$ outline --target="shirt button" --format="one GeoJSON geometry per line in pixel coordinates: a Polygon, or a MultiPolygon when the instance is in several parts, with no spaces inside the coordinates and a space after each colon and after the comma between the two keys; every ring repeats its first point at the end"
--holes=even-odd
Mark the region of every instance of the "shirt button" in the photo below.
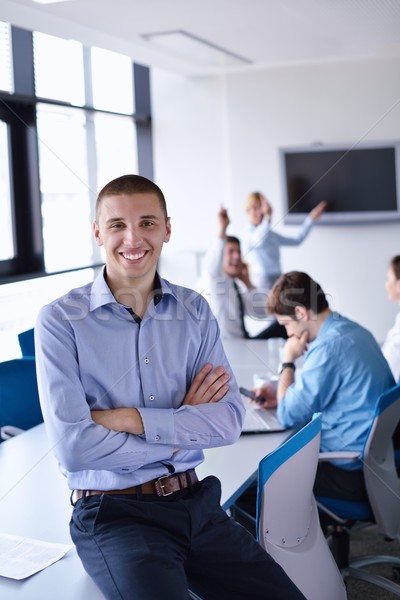
{"type": "Polygon", "coordinates": [[[159,441],[160,440],[160,436],[158,435],[155,436],[155,441],[159,441]]]}
{"type": "Polygon", "coordinates": [[[149,358],[146,357],[144,360],[145,364],[148,364],[149,362],[149,358]]]}
{"type": "Polygon", "coordinates": [[[155,397],[154,395],[150,395],[149,398],[150,401],[152,401],[156,398],[155,397]]]}

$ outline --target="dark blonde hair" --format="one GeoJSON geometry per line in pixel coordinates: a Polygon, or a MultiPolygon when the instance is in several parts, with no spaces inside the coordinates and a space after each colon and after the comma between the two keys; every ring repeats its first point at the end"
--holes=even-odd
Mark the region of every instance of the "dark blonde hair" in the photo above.
{"type": "Polygon", "coordinates": [[[167,209],[164,195],[160,188],[152,181],[142,176],[133,174],[129,174],[118,177],[106,184],[99,193],[96,202],[96,220],[98,218],[102,202],[105,197],[113,195],[131,195],[141,193],[147,193],[156,195],[159,201],[161,208],[165,215],[165,219],[167,220],[167,209]]]}
{"type": "Polygon", "coordinates": [[[280,315],[295,317],[295,307],[301,306],[317,314],[322,312],[329,307],[325,294],[320,285],[316,282],[306,273],[297,271],[292,271],[280,276],[274,285],[268,297],[268,309],[270,313],[280,315]]]}
{"type": "Polygon", "coordinates": [[[264,196],[261,192],[256,191],[251,193],[250,193],[246,200],[245,207],[246,211],[256,202],[261,204],[261,201],[264,196]]]}

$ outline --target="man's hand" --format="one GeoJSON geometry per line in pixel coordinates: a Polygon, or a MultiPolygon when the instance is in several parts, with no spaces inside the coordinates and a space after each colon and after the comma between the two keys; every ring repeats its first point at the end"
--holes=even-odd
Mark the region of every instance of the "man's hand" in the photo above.
{"type": "Polygon", "coordinates": [[[227,382],[231,377],[223,366],[219,366],[214,369],[212,364],[207,363],[199,372],[194,379],[181,405],[197,405],[212,402],[217,402],[223,398],[229,389],[227,382]]]}
{"type": "Polygon", "coordinates": [[[230,221],[227,210],[225,208],[221,207],[220,212],[219,210],[218,216],[220,228],[220,237],[225,239],[226,235],[226,231],[230,222],[230,221]]]}
{"type": "MultiPolygon", "coordinates": [[[[309,335],[308,331],[304,331],[299,337],[295,336],[292,336],[287,340],[283,349],[282,360],[283,363],[289,362],[293,362],[306,351],[307,344],[309,340],[309,335]]],[[[286,394],[286,389],[294,383],[294,370],[290,368],[284,369],[279,378],[277,390],[277,398],[278,404],[286,394]]]]}
{"type": "Polygon", "coordinates": [[[256,396],[256,400],[251,401],[256,404],[260,407],[267,408],[274,408],[277,406],[276,389],[274,386],[268,384],[252,390],[256,396]]]}
{"type": "Polygon", "coordinates": [[[139,412],[134,408],[116,408],[118,409],[96,410],[92,410],[91,413],[92,419],[98,424],[110,430],[129,433],[136,435],[140,435],[144,433],[143,423],[139,412]]]}
{"type": "Polygon", "coordinates": [[[304,331],[300,337],[292,336],[288,338],[283,349],[282,362],[293,362],[306,351],[307,345],[309,339],[309,335],[307,331],[304,331]]]}
{"type": "Polygon", "coordinates": [[[240,270],[237,276],[237,278],[243,282],[249,290],[254,289],[254,285],[252,283],[250,279],[248,267],[247,263],[241,262],[241,265],[240,270]]]}

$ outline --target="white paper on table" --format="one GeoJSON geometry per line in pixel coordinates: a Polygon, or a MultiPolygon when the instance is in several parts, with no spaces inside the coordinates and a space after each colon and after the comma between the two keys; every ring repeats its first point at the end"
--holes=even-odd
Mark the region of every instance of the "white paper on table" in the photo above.
{"type": "Polygon", "coordinates": [[[50,543],[24,537],[0,533],[0,576],[6,577],[19,580],[30,576],[44,569],[62,558],[73,546],[65,544],[50,543]]]}

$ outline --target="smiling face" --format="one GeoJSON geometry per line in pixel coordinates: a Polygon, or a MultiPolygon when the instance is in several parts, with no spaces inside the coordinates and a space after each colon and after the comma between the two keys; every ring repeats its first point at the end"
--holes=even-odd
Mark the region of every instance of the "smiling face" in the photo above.
{"type": "Polygon", "coordinates": [[[158,260],[162,250],[163,244],[169,241],[171,232],[170,221],[165,215],[157,196],[152,193],[135,193],[104,196],[94,226],[94,234],[97,245],[104,246],[106,257],[106,273],[108,285],[115,295],[119,289],[129,287],[152,288],[158,260]]]}
{"type": "Polygon", "coordinates": [[[231,277],[237,277],[240,275],[242,268],[241,254],[240,245],[236,243],[227,241],[225,244],[222,262],[222,269],[225,274],[231,277]]]}

